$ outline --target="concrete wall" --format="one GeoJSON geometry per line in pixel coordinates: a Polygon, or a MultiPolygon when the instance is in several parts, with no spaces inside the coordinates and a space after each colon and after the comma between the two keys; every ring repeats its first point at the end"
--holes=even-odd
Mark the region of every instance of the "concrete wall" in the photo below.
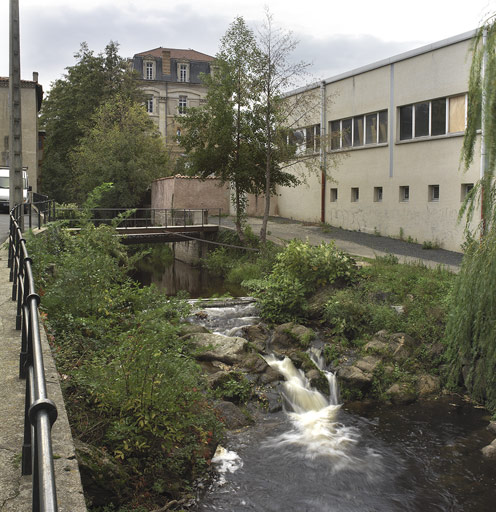
{"type": "MultiPolygon", "coordinates": [[[[399,125],[400,106],[466,94],[468,90],[468,77],[471,60],[470,56],[471,36],[466,34],[428,47],[326,81],[325,93],[328,98],[325,115],[329,134],[330,122],[387,110],[388,119],[387,142],[331,151],[329,141],[327,156],[330,165],[327,172],[331,179],[326,182],[325,207],[325,221],[334,226],[391,236],[416,239],[420,242],[431,241],[449,250],[459,250],[464,240],[463,231],[464,224],[457,221],[462,199],[464,184],[477,182],[479,178],[479,165],[477,157],[473,166],[464,174],[460,169],[460,156],[464,132],[420,137],[409,140],[400,140],[399,125]],[[409,200],[404,202],[400,196],[400,187],[409,186],[409,200]],[[439,198],[433,201],[429,194],[433,185],[439,186],[439,198]],[[374,187],[382,187],[382,200],[378,201],[374,193],[374,187]],[[359,200],[353,200],[352,189],[359,189],[359,200]],[[337,189],[337,200],[331,200],[331,189],[337,189]]],[[[278,211],[281,216],[317,222],[321,216],[321,184],[317,175],[307,178],[307,184],[293,189],[279,187],[278,211]]],[[[304,124],[320,123],[320,112],[316,111],[312,119],[304,124]]],[[[304,170],[302,165],[295,172],[304,170]]]]}
{"type": "MultiPolygon", "coordinates": [[[[23,167],[27,167],[29,183],[33,188],[33,191],[37,192],[38,170],[38,104],[36,82],[21,81],[21,107],[22,129],[22,161],[23,167]]],[[[9,146],[8,142],[10,122],[9,120],[8,103],[9,92],[8,79],[0,79],[0,166],[8,166],[8,156],[9,146]]]]}
{"type": "Polygon", "coordinates": [[[152,182],[152,208],[163,209],[161,208],[190,209],[217,209],[221,208],[223,213],[229,213],[229,190],[227,184],[223,185],[220,180],[211,178],[204,180],[195,177],[176,176],[172,177],[161,178],[152,182]]]}

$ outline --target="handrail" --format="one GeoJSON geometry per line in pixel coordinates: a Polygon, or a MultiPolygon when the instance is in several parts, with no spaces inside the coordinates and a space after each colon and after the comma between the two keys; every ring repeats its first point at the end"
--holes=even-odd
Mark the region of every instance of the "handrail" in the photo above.
{"type": "MultiPolygon", "coordinates": [[[[123,218],[120,225],[125,226],[143,227],[162,226],[166,227],[171,226],[203,225],[208,224],[209,215],[214,216],[218,216],[218,223],[220,226],[222,213],[222,208],[209,209],[205,208],[195,209],[141,208],[93,208],[90,210],[92,218],[90,220],[96,224],[102,224],[109,223],[119,215],[132,210],[132,214],[123,218]]],[[[72,227],[76,227],[83,213],[87,214],[87,210],[78,207],[68,208],[62,206],[53,209],[53,219],[68,221],[72,227]]]]}
{"type": "MultiPolygon", "coordinates": [[[[9,281],[13,282],[12,293],[12,300],[17,300],[16,330],[21,330],[21,346],[19,376],[26,380],[24,431],[24,438],[22,450],[22,475],[32,475],[32,512],[58,512],[55,481],[54,466],[51,437],[51,428],[57,417],[57,408],[53,401],[48,399],[43,359],[38,310],[40,298],[36,291],[33,275],[32,261],[27,252],[26,243],[19,225],[21,217],[24,213],[24,205],[16,205],[10,213],[9,254],[8,265],[11,270],[9,281]]],[[[50,201],[50,207],[42,214],[38,208],[38,221],[47,220],[52,209],[50,201]]],[[[33,205],[29,204],[29,213],[33,205]]]]}

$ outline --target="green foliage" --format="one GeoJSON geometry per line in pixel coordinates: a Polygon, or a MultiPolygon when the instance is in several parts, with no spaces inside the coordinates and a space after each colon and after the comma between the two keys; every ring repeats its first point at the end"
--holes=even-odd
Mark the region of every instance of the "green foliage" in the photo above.
{"type": "Polygon", "coordinates": [[[242,404],[248,401],[252,394],[252,386],[243,373],[238,371],[233,371],[228,373],[225,377],[217,382],[214,392],[216,397],[235,402],[235,403],[242,404]]]}
{"type": "MultiPolygon", "coordinates": [[[[43,314],[59,372],[63,375],[64,390],[74,432],[76,436],[103,449],[124,464],[130,479],[129,492],[134,488],[146,488],[149,493],[164,493],[172,498],[185,489],[204,470],[221,433],[221,427],[206,396],[200,370],[179,339],[181,319],[189,313],[189,305],[178,299],[170,299],[153,287],[140,288],[126,276],[135,256],[128,256],[111,226],[84,225],[79,235],[70,235],[56,223],[49,226],[42,236],[29,239],[29,252],[33,255],[37,276],[41,275],[43,314]],[[153,491],[153,484],[159,481],[163,484],[153,491]],[[52,265],[53,273],[45,272],[52,265]]],[[[117,502],[131,498],[127,495],[111,497],[117,502]]]]}
{"type": "Polygon", "coordinates": [[[79,144],[72,154],[72,165],[77,177],[79,201],[84,201],[90,192],[102,182],[112,181],[114,186],[105,192],[99,202],[100,207],[132,207],[142,205],[146,191],[154,179],[167,174],[167,152],[157,129],[140,103],[120,95],[115,95],[99,107],[91,119],[92,125],[80,139],[79,144]]]}
{"type": "Polygon", "coordinates": [[[258,299],[262,317],[272,322],[281,323],[299,319],[305,316],[307,305],[306,297],[321,287],[335,283],[350,283],[356,276],[356,267],[352,258],[336,249],[333,243],[312,246],[308,243],[293,239],[276,257],[276,261],[269,276],[262,280],[245,282],[258,299]]]}
{"type": "Polygon", "coordinates": [[[459,275],[457,277],[452,296],[451,307],[446,330],[447,355],[449,384],[454,387],[464,386],[475,400],[485,403],[490,410],[496,410],[496,346],[494,339],[496,320],[496,309],[494,291],[496,284],[496,231],[494,225],[480,242],[475,241],[467,248],[459,275]]]}
{"type": "Polygon", "coordinates": [[[75,53],[76,64],[67,68],[65,76],[53,82],[48,96],[43,102],[41,120],[41,124],[46,133],[43,161],[43,174],[42,191],[59,202],[74,202],[78,199],[77,188],[78,175],[70,159],[72,152],[78,145],[81,139],[93,125],[93,115],[101,105],[117,94],[135,101],[142,101],[142,94],[138,87],[138,83],[125,60],[118,55],[118,45],[111,41],[102,53],[96,55],[88,47],[86,43],[82,43],[79,52],[75,53]]]}
{"type": "Polygon", "coordinates": [[[403,329],[402,317],[388,305],[381,303],[376,303],[365,295],[359,288],[348,288],[336,291],[331,300],[326,303],[324,307],[323,318],[332,328],[332,334],[339,336],[343,336],[349,340],[360,340],[382,329],[385,329],[391,332],[397,332],[403,329]]]}

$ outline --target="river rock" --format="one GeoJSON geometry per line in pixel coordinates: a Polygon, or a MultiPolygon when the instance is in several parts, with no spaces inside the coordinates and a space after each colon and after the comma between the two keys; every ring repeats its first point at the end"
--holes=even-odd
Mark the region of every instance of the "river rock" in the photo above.
{"type": "Polygon", "coordinates": [[[398,405],[402,405],[411,403],[415,401],[417,397],[416,392],[413,390],[411,385],[406,383],[394,383],[386,392],[390,397],[391,403],[398,405]]]}
{"type": "Polygon", "coordinates": [[[201,333],[190,335],[189,341],[195,349],[195,357],[201,361],[220,361],[229,364],[234,364],[240,362],[246,354],[245,349],[247,342],[244,338],[236,337],[227,337],[219,334],[201,333]]]}
{"type": "Polygon", "coordinates": [[[75,438],[74,443],[81,479],[88,496],[91,496],[91,505],[102,507],[109,504],[109,498],[118,496],[122,498],[126,497],[129,492],[128,482],[130,477],[127,473],[124,465],[120,464],[111,456],[106,452],[99,448],[85,443],[75,438]]]}
{"type": "Polygon", "coordinates": [[[207,328],[201,325],[197,324],[185,323],[180,326],[180,336],[188,337],[189,335],[199,333],[208,333],[209,331],[207,328]]]}
{"type": "Polygon", "coordinates": [[[381,361],[381,359],[377,357],[369,355],[355,362],[354,365],[358,368],[363,372],[372,374],[375,370],[378,365],[381,361]]]}
{"type": "Polygon", "coordinates": [[[314,333],[311,329],[301,325],[290,322],[276,327],[271,342],[271,347],[274,352],[280,355],[288,355],[289,352],[296,349],[306,349],[309,345],[310,341],[315,337],[314,333]]]}
{"type": "Polygon", "coordinates": [[[487,428],[493,433],[496,434],[496,421],[490,421],[490,422],[487,428]]]}
{"type": "Polygon", "coordinates": [[[496,460],[496,438],[491,444],[486,446],[481,449],[482,453],[483,456],[488,459],[495,460],[496,460]]]}
{"type": "Polygon", "coordinates": [[[425,374],[419,376],[417,383],[417,392],[420,397],[423,397],[439,393],[441,389],[441,386],[439,377],[425,374]]]}
{"type": "Polygon", "coordinates": [[[267,341],[270,335],[270,334],[267,328],[264,324],[256,324],[258,325],[245,326],[242,328],[242,332],[243,336],[257,352],[261,353],[265,351],[267,341]]]}
{"type": "Polygon", "coordinates": [[[372,380],[372,376],[363,372],[363,371],[355,366],[345,366],[340,368],[339,368],[336,375],[340,381],[342,381],[348,385],[362,390],[370,386],[372,380]]]}
{"type": "Polygon", "coordinates": [[[215,404],[214,407],[219,414],[221,420],[225,425],[227,429],[235,429],[243,427],[248,425],[252,423],[252,420],[246,415],[242,412],[240,408],[233,403],[228,401],[220,401],[215,404]]]}

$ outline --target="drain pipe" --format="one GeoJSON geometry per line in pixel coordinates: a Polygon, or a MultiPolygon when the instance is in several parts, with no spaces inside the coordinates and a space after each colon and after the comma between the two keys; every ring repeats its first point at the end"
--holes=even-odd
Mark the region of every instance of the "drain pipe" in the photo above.
{"type": "Polygon", "coordinates": [[[327,179],[326,174],[326,161],[327,157],[326,144],[326,82],[322,81],[320,86],[321,96],[321,110],[320,133],[320,145],[319,143],[320,152],[321,185],[321,222],[325,224],[325,216],[326,210],[325,206],[326,198],[326,183],[327,179]]]}
{"type": "Polygon", "coordinates": [[[484,184],[483,180],[487,170],[487,160],[486,137],[485,129],[486,119],[487,92],[486,77],[485,78],[487,62],[487,28],[483,27],[482,41],[483,51],[481,75],[482,90],[481,121],[481,144],[480,180],[482,184],[481,197],[481,239],[486,233],[486,220],[485,216],[486,200],[486,190],[484,190],[484,184]]]}

